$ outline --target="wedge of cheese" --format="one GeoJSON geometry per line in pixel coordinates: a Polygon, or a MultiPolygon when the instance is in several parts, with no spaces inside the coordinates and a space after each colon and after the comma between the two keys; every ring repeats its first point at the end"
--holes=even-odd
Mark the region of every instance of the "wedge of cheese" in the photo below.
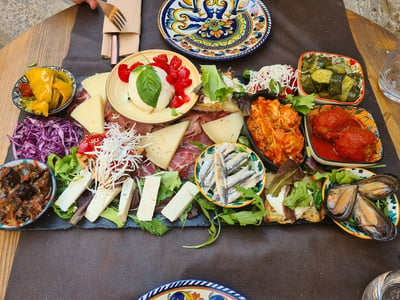
{"type": "Polygon", "coordinates": [[[88,93],[91,97],[93,97],[97,95],[101,97],[104,102],[107,98],[106,97],[106,81],[110,73],[108,72],[104,72],[106,73],[99,73],[89,77],[85,78],[81,83],[83,87],[88,93]]]}
{"type": "Polygon", "coordinates": [[[189,125],[189,121],[185,121],[161,129],[151,133],[151,137],[146,137],[141,140],[141,145],[145,146],[146,152],[146,157],[153,163],[163,169],[167,169],[176,151],[180,144],[189,125]]]}
{"type": "Polygon", "coordinates": [[[239,136],[244,123],[243,115],[241,111],[232,113],[224,117],[202,124],[202,127],[204,131],[211,140],[216,143],[227,142],[237,142],[239,136]]]}
{"type": "Polygon", "coordinates": [[[81,194],[89,187],[93,180],[91,172],[87,169],[83,169],[70,183],[66,189],[64,190],[56,201],[56,205],[58,205],[61,210],[65,212],[69,209],[70,206],[74,204],[81,194]]]}
{"type": "Polygon", "coordinates": [[[102,186],[99,186],[99,187],[95,192],[94,196],[91,201],[87,208],[85,213],[85,217],[91,222],[95,222],[101,214],[107,207],[111,202],[121,191],[121,186],[115,186],[117,187],[111,189],[107,189],[102,186]]]}
{"type": "Polygon", "coordinates": [[[122,187],[119,204],[119,208],[117,217],[122,223],[126,222],[129,209],[130,205],[131,205],[133,194],[136,188],[136,184],[133,179],[133,178],[129,177],[123,182],[122,187]]]}
{"type": "Polygon", "coordinates": [[[91,134],[96,133],[100,133],[100,134],[104,133],[104,110],[105,106],[103,101],[100,96],[96,95],[86,100],[80,104],[72,111],[71,116],[73,118],[78,122],[91,134]]]}
{"type": "Polygon", "coordinates": [[[191,202],[193,198],[199,191],[196,185],[188,181],[187,181],[165,207],[162,209],[161,214],[165,216],[168,220],[172,222],[176,221],[179,217],[185,210],[191,202]]]}
{"type": "Polygon", "coordinates": [[[151,221],[153,217],[154,211],[156,204],[159,189],[161,181],[161,177],[156,175],[146,176],[143,189],[137,212],[137,216],[140,221],[151,221]]]}

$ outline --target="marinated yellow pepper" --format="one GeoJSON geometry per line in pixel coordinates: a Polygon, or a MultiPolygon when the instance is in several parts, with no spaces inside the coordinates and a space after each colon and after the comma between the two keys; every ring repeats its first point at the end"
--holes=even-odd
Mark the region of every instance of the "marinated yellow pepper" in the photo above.
{"type": "Polygon", "coordinates": [[[72,80],[61,71],[54,70],[49,68],[38,67],[28,70],[25,75],[29,82],[29,85],[33,93],[33,97],[21,98],[20,102],[26,109],[39,115],[48,116],[50,110],[53,110],[62,105],[72,96],[73,91],[72,80]]]}

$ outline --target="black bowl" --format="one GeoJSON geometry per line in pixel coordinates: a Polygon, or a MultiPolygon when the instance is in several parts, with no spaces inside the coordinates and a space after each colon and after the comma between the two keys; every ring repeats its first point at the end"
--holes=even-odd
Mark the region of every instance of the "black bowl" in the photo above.
{"type": "MultiPolygon", "coordinates": [[[[247,123],[248,116],[245,116],[244,125],[244,129],[252,149],[256,152],[266,167],[267,167],[272,171],[277,171],[280,166],[274,163],[266,156],[263,153],[257,146],[248,128],[247,123]]],[[[258,99],[258,97],[263,97],[266,99],[271,100],[278,99],[281,104],[287,104],[286,99],[281,98],[266,91],[260,91],[250,96],[250,102],[258,99]]],[[[302,151],[303,156],[302,160],[297,163],[302,163],[306,156],[305,138],[305,133],[303,125],[303,121],[301,121],[299,128],[301,132],[304,139],[304,145],[302,151]]]]}

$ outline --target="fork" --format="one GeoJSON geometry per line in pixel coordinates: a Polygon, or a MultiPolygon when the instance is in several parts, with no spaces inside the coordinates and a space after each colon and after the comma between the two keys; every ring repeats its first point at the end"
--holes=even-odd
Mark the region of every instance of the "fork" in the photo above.
{"type": "Polygon", "coordinates": [[[127,22],[126,19],[122,13],[117,7],[113,5],[100,0],[96,0],[96,1],[101,8],[108,19],[117,27],[119,31],[121,31],[127,22]]]}

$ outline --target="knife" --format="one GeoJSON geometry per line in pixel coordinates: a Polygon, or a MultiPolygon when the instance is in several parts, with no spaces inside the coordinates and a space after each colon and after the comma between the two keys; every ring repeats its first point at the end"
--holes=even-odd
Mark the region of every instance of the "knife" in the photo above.
{"type": "Polygon", "coordinates": [[[119,57],[119,34],[117,33],[112,33],[111,36],[111,51],[110,62],[112,67],[113,67],[118,63],[119,57]]]}

